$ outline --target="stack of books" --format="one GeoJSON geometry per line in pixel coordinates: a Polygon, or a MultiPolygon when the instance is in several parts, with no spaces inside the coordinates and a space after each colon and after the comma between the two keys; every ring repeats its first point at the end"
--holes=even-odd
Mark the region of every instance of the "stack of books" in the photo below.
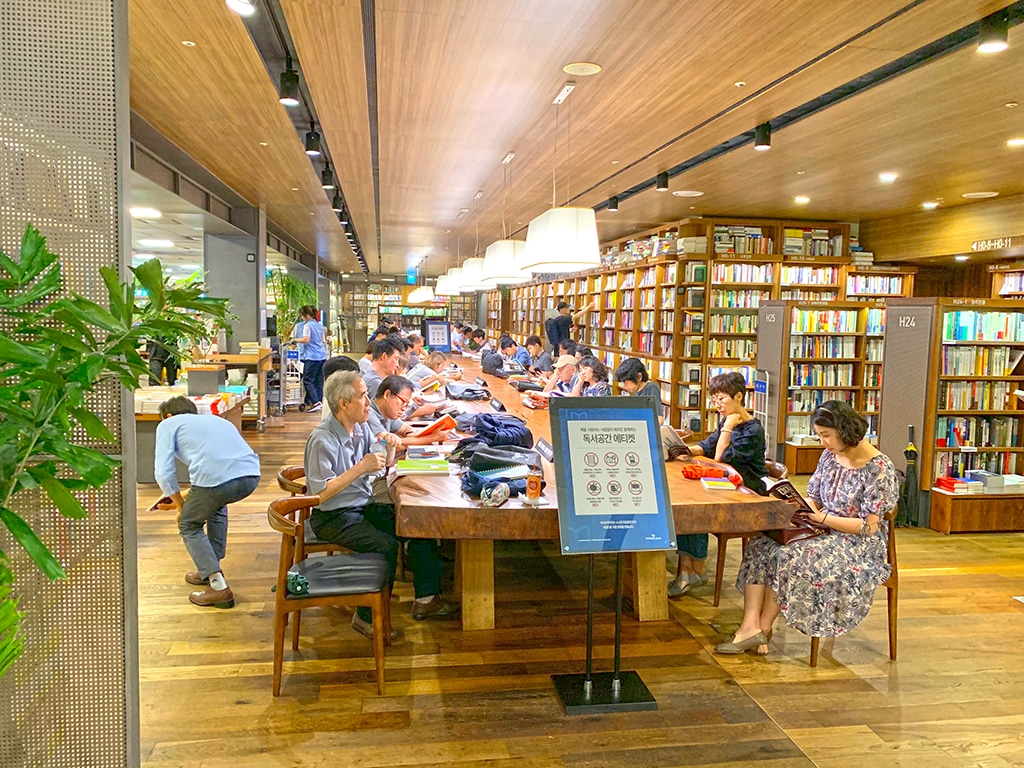
{"type": "Polygon", "coordinates": [[[935,487],[939,490],[958,495],[975,494],[980,494],[984,492],[984,487],[982,483],[978,481],[948,476],[937,477],[935,487]]]}

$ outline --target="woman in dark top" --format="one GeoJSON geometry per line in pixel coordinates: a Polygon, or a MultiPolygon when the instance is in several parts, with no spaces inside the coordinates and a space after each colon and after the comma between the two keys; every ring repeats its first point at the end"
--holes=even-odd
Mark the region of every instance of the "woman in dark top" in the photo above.
{"type": "MultiPolygon", "coordinates": [[[[746,380],[737,370],[711,377],[708,387],[711,403],[722,417],[716,430],[704,440],[690,447],[691,454],[708,456],[733,467],[742,477],[745,486],[764,496],[766,491],[763,479],[768,473],[765,463],[766,442],[764,428],[744,407],[746,380]]],[[[679,560],[676,578],[669,585],[669,598],[679,598],[695,586],[706,584],[705,566],[708,550],[708,534],[689,534],[676,537],[679,560]]]]}
{"type": "Polygon", "coordinates": [[[620,363],[615,372],[615,379],[620,385],[625,395],[630,396],[652,396],[658,404],[659,424],[664,420],[664,408],[661,402],[661,391],[659,386],[650,380],[647,370],[641,361],[636,358],[628,358],[620,363]]]}

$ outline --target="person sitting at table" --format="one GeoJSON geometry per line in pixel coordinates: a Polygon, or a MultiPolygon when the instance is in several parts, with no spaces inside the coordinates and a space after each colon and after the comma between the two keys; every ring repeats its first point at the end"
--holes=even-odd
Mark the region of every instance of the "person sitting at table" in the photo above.
{"type": "Polygon", "coordinates": [[[788,625],[812,637],[838,637],[854,629],[869,613],[877,588],[890,576],[891,569],[887,562],[888,522],[883,518],[898,504],[899,485],[894,464],[865,438],[868,423],[845,402],[831,399],[814,410],[810,422],[825,449],[808,484],[806,497],[815,510],[809,521],[830,528],[829,534],[781,545],[762,533],[752,538],[746,547],[736,584],[744,596],[743,620],[732,639],[715,647],[717,653],[738,654],[751,649],[766,655],[774,621],[780,613],[788,625]]]}
{"type": "MultiPolygon", "coordinates": [[[[394,506],[373,501],[372,478],[386,467],[386,455],[373,450],[378,446],[367,423],[372,409],[365,383],[355,372],[337,372],[326,381],[324,398],[333,416],[315,427],[307,440],[304,462],[306,474],[307,493],[320,499],[310,518],[310,525],[319,539],[333,542],[357,552],[373,552],[383,554],[387,561],[390,581],[393,585],[400,543],[395,531],[394,506]]],[[[415,600],[412,606],[412,618],[418,621],[429,618],[450,616],[458,611],[459,605],[442,600],[440,593],[440,584],[443,568],[436,539],[410,539],[408,545],[408,556],[414,575],[415,600]]],[[[368,608],[359,607],[352,619],[352,628],[370,639],[373,635],[372,614],[368,608]]]]}
{"type": "Polygon", "coordinates": [[[612,390],[608,380],[609,373],[607,367],[599,360],[591,355],[580,360],[577,367],[578,371],[577,379],[570,396],[612,396],[612,390]]]}
{"type": "Polygon", "coordinates": [[[400,443],[396,447],[405,448],[411,445],[424,445],[442,442],[448,437],[448,432],[441,432],[419,437],[412,434],[416,430],[404,421],[403,414],[412,403],[414,385],[410,380],[400,375],[386,377],[381,383],[375,396],[371,401],[368,422],[372,435],[379,440],[386,434],[391,434],[400,439],[400,443]]]}
{"type": "Polygon", "coordinates": [[[365,374],[372,370],[372,363],[373,353],[378,339],[371,339],[367,344],[365,348],[365,355],[358,360],[358,366],[361,373],[365,374]]]}
{"type": "Polygon", "coordinates": [[[570,395],[577,383],[577,363],[574,356],[566,354],[559,357],[558,361],[554,365],[554,373],[548,380],[542,392],[548,393],[555,392],[566,395],[570,395]]]}
{"type": "Polygon", "coordinates": [[[501,340],[500,345],[501,354],[508,360],[514,360],[522,366],[524,371],[528,369],[532,364],[532,358],[529,352],[525,349],[521,347],[511,338],[507,336],[501,340]]]}
{"type": "Polygon", "coordinates": [[[574,340],[567,338],[560,341],[556,350],[559,357],[563,355],[570,355],[575,357],[578,351],[578,345],[574,340]]]}
{"type": "Polygon", "coordinates": [[[551,355],[543,347],[541,340],[538,336],[534,335],[526,339],[525,345],[531,358],[531,363],[527,369],[532,373],[550,373],[553,369],[553,361],[551,355]]]}
{"type": "Polygon", "coordinates": [[[399,340],[389,337],[375,343],[372,354],[372,360],[371,369],[363,374],[363,378],[368,388],[368,391],[375,392],[383,379],[396,373],[402,356],[404,352],[404,344],[399,340]]]}
{"type": "Polygon", "coordinates": [[[575,355],[579,363],[584,357],[593,357],[595,356],[592,349],[588,346],[587,346],[578,343],[575,355]]]}
{"type": "Polygon", "coordinates": [[[481,327],[472,331],[471,336],[472,341],[476,346],[473,351],[481,356],[492,350],[491,346],[486,339],[486,332],[481,327]]]}
{"type": "Polygon", "coordinates": [[[409,368],[410,370],[420,364],[423,351],[425,344],[423,337],[418,334],[414,333],[409,335],[407,341],[409,345],[408,351],[409,355],[409,368]]]}
{"type": "MultiPolygon", "coordinates": [[[[730,465],[740,474],[746,487],[762,495],[767,494],[763,478],[769,474],[764,460],[766,449],[766,439],[763,425],[745,409],[746,379],[736,370],[710,377],[708,391],[711,404],[718,412],[720,418],[717,428],[703,441],[688,447],[692,455],[713,457],[717,461],[730,465]]],[[[706,584],[705,563],[708,552],[708,534],[686,534],[677,536],[678,567],[675,579],[669,582],[668,596],[673,599],[681,597],[694,587],[706,584]]]]}
{"type": "Polygon", "coordinates": [[[659,416],[659,424],[664,419],[664,407],[661,403],[661,391],[658,385],[650,380],[648,373],[642,362],[636,358],[627,358],[620,363],[615,372],[615,379],[620,385],[625,396],[649,396],[654,398],[659,416]]]}
{"type": "Polygon", "coordinates": [[[462,324],[453,322],[450,325],[450,343],[452,351],[461,351],[461,347],[463,340],[462,324]]]}

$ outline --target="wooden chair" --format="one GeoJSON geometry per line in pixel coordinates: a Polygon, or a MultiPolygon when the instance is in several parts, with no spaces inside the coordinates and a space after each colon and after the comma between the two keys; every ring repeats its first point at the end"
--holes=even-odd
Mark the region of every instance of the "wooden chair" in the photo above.
{"type": "MultiPolygon", "coordinates": [[[[749,532],[745,533],[715,533],[718,542],[713,606],[718,607],[720,603],[722,585],[728,541],[737,538],[742,539],[742,550],[744,551],[750,538],[754,533],[749,532]]],[[[784,479],[788,477],[788,470],[785,465],[780,462],[765,459],[765,463],[771,478],[776,479],[784,479]]]]}
{"type": "MultiPolygon", "coordinates": [[[[885,587],[887,591],[889,653],[891,660],[895,661],[897,657],[897,620],[898,598],[898,573],[896,547],[895,519],[897,511],[896,506],[884,516],[888,522],[887,561],[891,568],[891,575],[881,586],[885,587]]],[[[817,666],[820,637],[811,637],[810,664],[812,668],[817,666]]]]}
{"type": "Polygon", "coordinates": [[[297,649],[299,636],[301,611],[310,608],[335,606],[366,607],[372,609],[374,655],[378,693],[383,696],[385,683],[385,645],[390,643],[390,592],[387,562],[382,555],[374,553],[355,553],[296,560],[296,545],[303,527],[299,520],[301,511],[316,506],[319,497],[296,496],[276,500],[269,505],[268,518],[271,527],[282,534],[282,540],[275,597],[273,695],[280,696],[285,630],[288,616],[294,612],[292,649],[297,649]],[[308,581],[309,591],[298,596],[287,592],[288,571],[302,574],[308,581]]]}
{"type": "MultiPolygon", "coordinates": [[[[301,535],[296,545],[296,561],[304,560],[308,554],[313,553],[325,552],[330,554],[347,550],[336,543],[319,539],[313,531],[309,521],[311,513],[311,508],[301,509],[299,521],[302,525],[301,535]]],[[[278,484],[282,491],[290,493],[292,497],[304,495],[306,491],[304,466],[287,466],[281,468],[277,475],[278,484]]]]}

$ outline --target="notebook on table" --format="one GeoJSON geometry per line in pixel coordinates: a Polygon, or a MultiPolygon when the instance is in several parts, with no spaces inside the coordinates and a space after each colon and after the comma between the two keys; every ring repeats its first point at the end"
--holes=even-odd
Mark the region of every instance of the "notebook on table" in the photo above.
{"type": "Polygon", "coordinates": [[[422,459],[403,459],[398,461],[395,466],[395,476],[400,477],[410,475],[446,475],[450,474],[448,461],[443,458],[424,458],[422,459]]]}

